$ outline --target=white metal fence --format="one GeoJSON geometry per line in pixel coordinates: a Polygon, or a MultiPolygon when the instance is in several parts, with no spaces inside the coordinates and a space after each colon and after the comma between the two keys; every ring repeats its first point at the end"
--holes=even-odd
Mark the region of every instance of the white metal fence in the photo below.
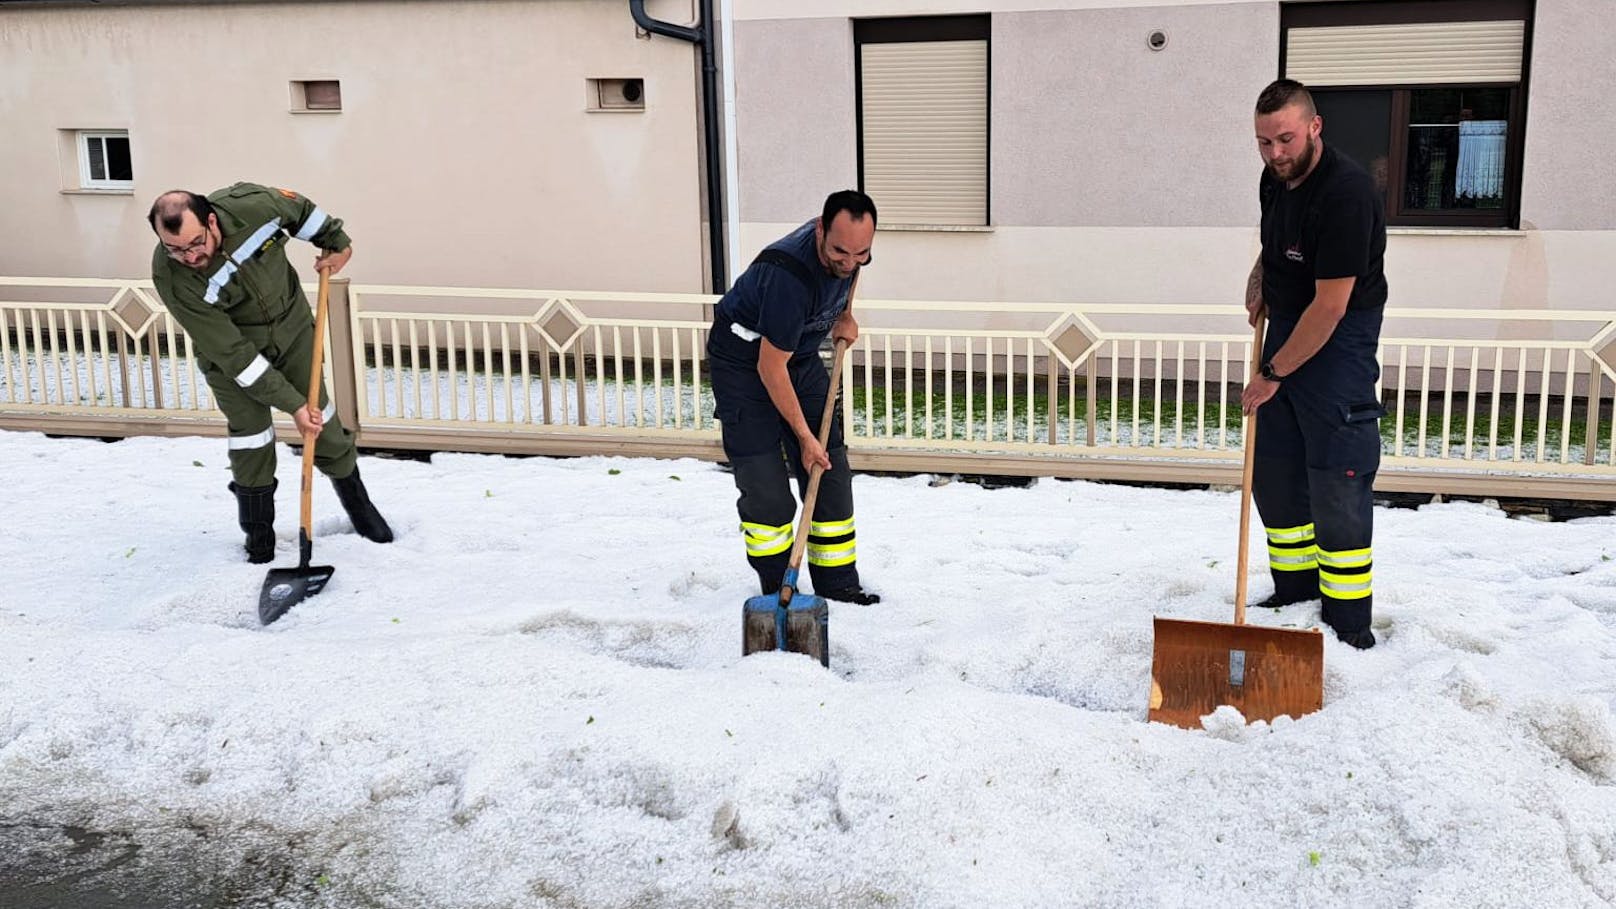
{"type": "MultiPolygon", "coordinates": [[[[1193,481],[1236,463],[1245,425],[1238,406],[1252,341],[1240,307],[861,300],[855,304],[862,331],[841,391],[844,424],[859,465],[963,471],[1106,475],[1105,465],[1129,464],[1126,475],[1193,481]]],[[[349,285],[337,282],[328,381],[366,443],[385,446],[579,453],[591,450],[719,454],[704,352],[713,296],[349,285]]],[[[1445,474],[1529,489],[1548,477],[1600,483],[1614,478],[1612,401],[1616,394],[1616,312],[1530,312],[1401,308],[1389,306],[1381,348],[1385,473],[1422,471],[1436,489],[1445,474]]],[[[145,281],[0,278],[0,425],[110,434],[221,430],[190,344],[145,281]]]]}

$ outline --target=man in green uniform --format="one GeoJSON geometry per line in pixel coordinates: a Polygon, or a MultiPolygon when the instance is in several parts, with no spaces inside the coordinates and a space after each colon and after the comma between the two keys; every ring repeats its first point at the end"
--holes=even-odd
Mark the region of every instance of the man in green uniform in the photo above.
{"type": "Polygon", "coordinates": [[[321,410],[309,409],[307,400],[314,345],[312,312],[285,249],[289,236],[312,243],[322,250],[314,265],[336,274],[351,257],[351,243],[340,222],[296,192],[239,182],[206,197],[185,191],[169,191],[156,198],[147,218],[159,240],[152,259],[153,284],[170,312],[190,337],[208,385],[227,420],[229,460],[249,562],[269,562],[274,556],[275,449],[271,407],[290,413],[301,434],[317,433],[314,462],[330,479],[358,534],[381,544],[392,541],[392,531],[371,502],[359,474],[353,434],[341,425],[323,387],[320,394],[321,410]]]}

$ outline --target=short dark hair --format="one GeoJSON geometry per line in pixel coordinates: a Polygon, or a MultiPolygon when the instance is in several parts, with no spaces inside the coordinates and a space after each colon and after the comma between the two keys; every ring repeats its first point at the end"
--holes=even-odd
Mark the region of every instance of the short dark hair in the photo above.
{"type": "Polygon", "coordinates": [[[870,197],[861,191],[848,189],[831,193],[825,201],[820,222],[822,227],[828,230],[835,216],[842,211],[847,211],[853,220],[861,220],[867,215],[873,222],[878,224],[876,206],[870,197]]]}
{"type": "Polygon", "coordinates": [[[155,232],[160,220],[164,230],[171,234],[176,233],[183,226],[183,214],[187,210],[195,214],[199,222],[205,227],[214,210],[207,198],[198,194],[181,190],[171,190],[160,195],[154,202],[148,214],[148,221],[155,232]]]}
{"type": "Polygon", "coordinates": [[[1278,79],[1266,86],[1258,97],[1255,110],[1256,114],[1271,114],[1293,104],[1301,106],[1305,114],[1309,117],[1315,116],[1317,112],[1310,92],[1301,82],[1289,79],[1278,79]]]}

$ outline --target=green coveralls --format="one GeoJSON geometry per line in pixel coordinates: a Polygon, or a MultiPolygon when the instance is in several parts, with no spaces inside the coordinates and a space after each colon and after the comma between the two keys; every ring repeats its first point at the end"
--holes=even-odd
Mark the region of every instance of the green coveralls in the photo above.
{"type": "MultiPolygon", "coordinates": [[[[290,237],[308,241],[323,250],[341,251],[351,244],[341,222],[298,193],[247,183],[239,183],[209,195],[222,235],[221,251],[205,270],[194,270],[170,258],[160,242],[154,252],[152,266],[154,286],[172,315],[190,337],[204,375],[218,405],[227,418],[229,459],[235,483],[243,487],[262,487],[273,483],[276,463],[271,407],[291,413],[307,403],[314,340],[311,308],[285,251],[290,237]]],[[[315,464],[332,479],[345,478],[354,472],[358,459],[353,434],[342,426],[322,384],[319,401],[325,421],[315,446],[315,464]]]]}

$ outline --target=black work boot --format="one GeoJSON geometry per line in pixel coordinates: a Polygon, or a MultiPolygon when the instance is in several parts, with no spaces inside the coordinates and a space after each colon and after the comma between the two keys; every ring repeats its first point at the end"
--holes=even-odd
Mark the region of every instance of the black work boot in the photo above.
{"type": "Polygon", "coordinates": [[[1336,633],[1339,640],[1359,650],[1366,650],[1374,647],[1377,642],[1372,630],[1368,626],[1351,632],[1336,629],[1336,633]]]}
{"type": "Polygon", "coordinates": [[[1279,609],[1297,603],[1304,602],[1311,599],[1318,599],[1319,595],[1316,592],[1310,595],[1299,596],[1282,594],[1277,592],[1258,602],[1251,604],[1250,608],[1258,608],[1279,609]]]}
{"type": "Polygon", "coordinates": [[[271,561],[274,557],[275,535],[273,524],[275,515],[274,496],[279,481],[272,481],[269,485],[258,487],[243,487],[231,481],[229,488],[237,498],[239,523],[246,536],[244,546],[250,563],[259,564],[271,561]]]}
{"type": "Polygon", "coordinates": [[[1370,627],[1372,615],[1372,597],[1349,601],[1344,601],[1329,597],[1323,599],[1322,620],[1333,629],[1341,641],[1359,650],[1366,650],[1375,646],[1376,639],[1370,627]]]}
{"type": "Polygon", "coordinates": [[[371,502],[357,466],[351,474],[341,479],[332,478],[332,482],[341,504],[348,515],[357,533],[368,540],[378,543],[390,543],[393,539],[393,534],[389,526],[371,502]]]}
{"type": "Polygon", "coordinates": [[[881,602],[881,597],[877,594],[866,591],[861,587],[856,586],[843,589],[815,591],[825,599],[861,605],[872,605],[881,602]]]}

